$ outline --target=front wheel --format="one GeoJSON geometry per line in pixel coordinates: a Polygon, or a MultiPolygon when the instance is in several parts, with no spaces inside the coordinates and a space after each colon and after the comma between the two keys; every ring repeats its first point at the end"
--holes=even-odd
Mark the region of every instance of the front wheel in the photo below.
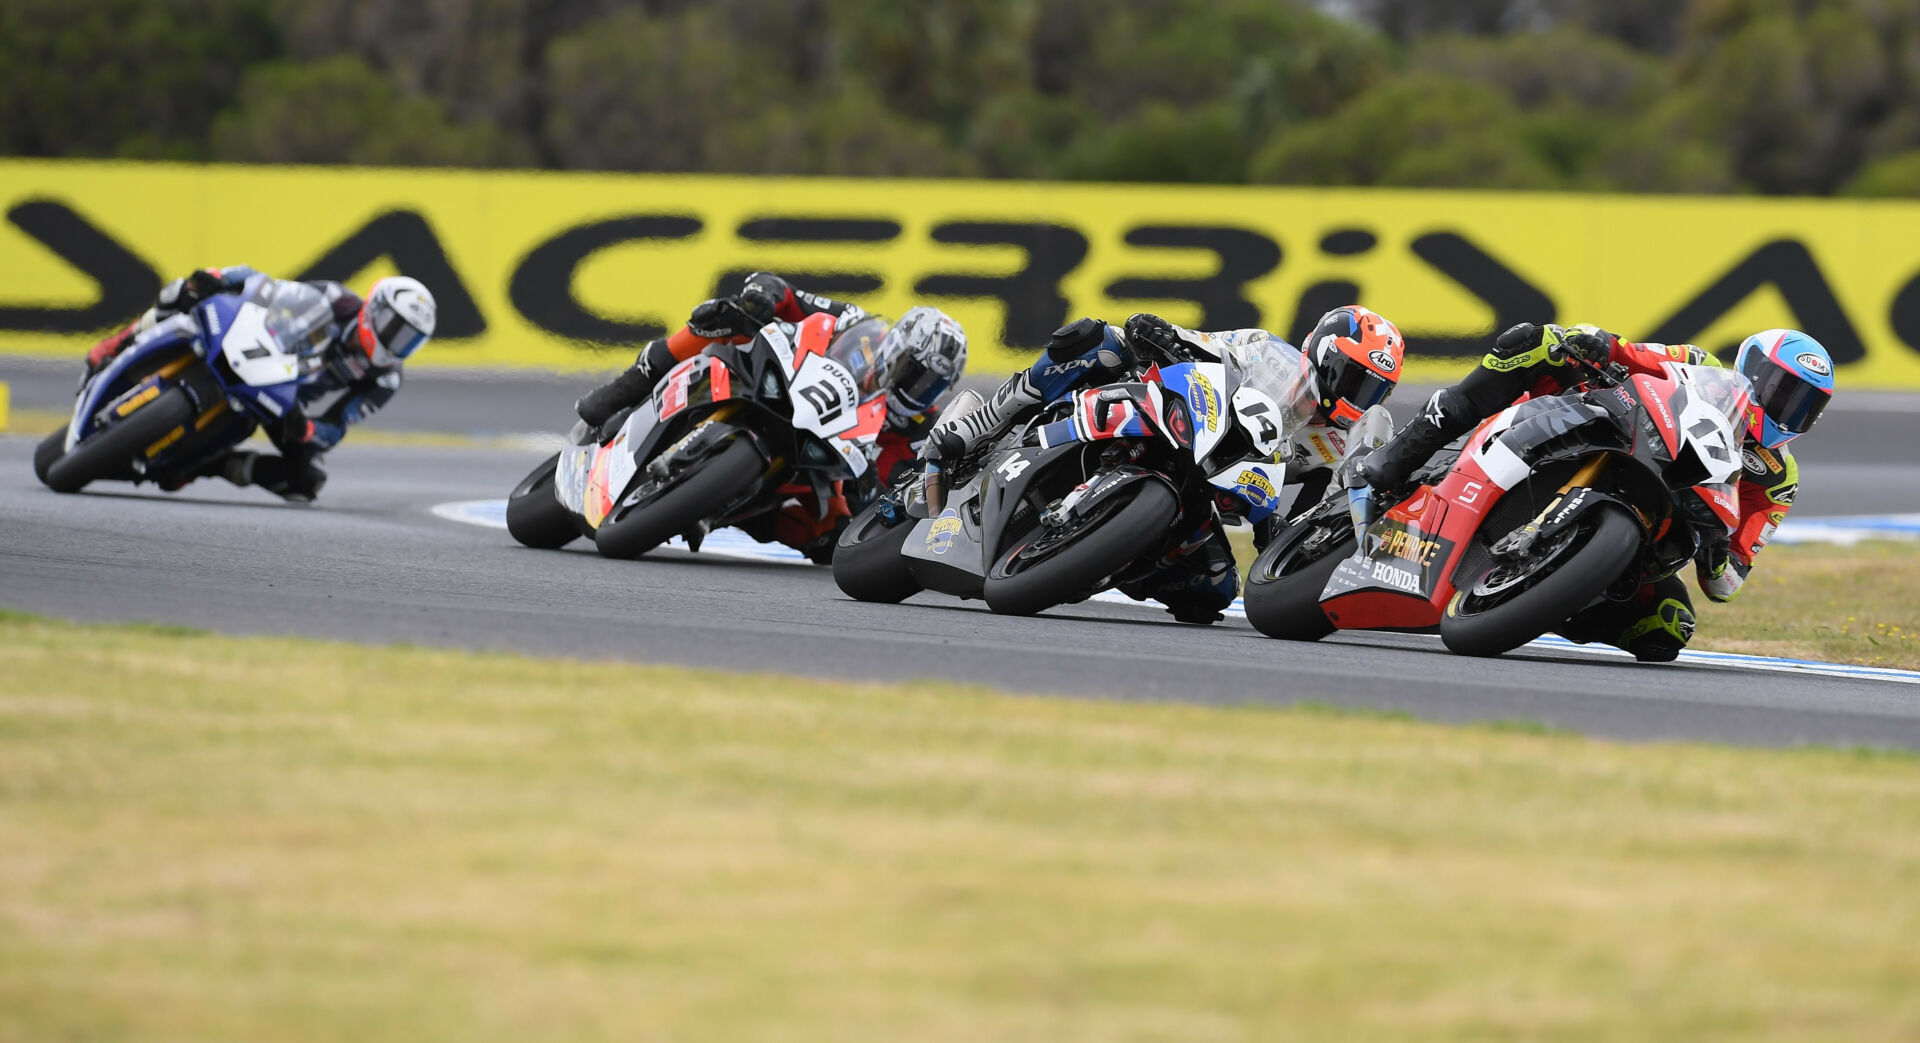
{"type": "Polygon", "coordinates": [[[560,455],[556,453],[532,471],[511,493],[506,508],[507,528],[514,539],[528,547],[540,549],[559,549],[582,534],[579,517],[558,500],[555,488],[555,476],[560,455]]]}
{"type": "Polygon", "coordinates": [[[53,432],[40,442],[36,448],[33,460],[35,477],[44,484],[48,483],[49,470],[54,462],[60,459],[65,451],[66,427],[53,432]]]}
{"type": "Polygon", "coordinates": [[[1060,534],[1036,527],[992,565],[984,581],[983,597],[993,612],[1010,615],[1032,615],[1056,605],[1083,600],[1132,562],[1164,542],[1180,508],[1173,492],[1161,481],[1150,479],[1135,482],[1130,495],[1124,490],[1099,514],[1060,534]]]}
{"type": "Polygon", "coordinates": [[[687,531],[723,510],[765,472],[766,465],[757,448],[744,436],[733,438],[715,455],[695,464],[693,471],[668,488],[634,506],[617,519],[602,524],[595,535],[596,548],[604,555],[615,558],[634,558],[687,531]]]}
{"type": "Polygon", "coordinates": [[[1643,530],[1622,508],[1604,504],[1560,532],[1545,536],[1524,560],[1499,562],[1464,582],[1450,603],[1439,627],[1444,644],[1453,652],[1468,656],[1494,657],[1542,636],[1588,605],[1619,578],[1639,549],[1643,530]]]}
{"type": "Polygon", "coordinates": [[[1355,543],[1351,525],[1314,519],[1281,533],[1257,558],[1250,571],[1244,605],[1249,623],[1266,636],[1287,640],[1317,641],[1333,633],[1336,628],[1321,608],[1321,594],[1342,561],[1353,553],[1355,543]],[[1327,523],[1339,526],[1333,531],[1324,531],[1327,523]]]}
{"type": "MultiPolygon", "coordinates": [[[[176,387],[166,391],[125,418],[93,434],[63,454],[48,461],[42,481],[57,492],[75,493],[94,480],[133,477],[131,462],[145,458],[148,449],[194,418],[195,409],[184,388],[176,387]]],[[[41,444],[43,450],[54,440],[50,438],[41,444]]]]}
{"type": "Polygon", "coordinates": [[[834,580],[843,593],[857,600],[878,603],[897,603],[921,591],[922,587],[912,574],[903,552],[905,542],[917,525],[913,518],[896,519],[891,526],[881,512],[885,500],[871,505],[851,520],[839,539],[832,561],[834,580]]]}

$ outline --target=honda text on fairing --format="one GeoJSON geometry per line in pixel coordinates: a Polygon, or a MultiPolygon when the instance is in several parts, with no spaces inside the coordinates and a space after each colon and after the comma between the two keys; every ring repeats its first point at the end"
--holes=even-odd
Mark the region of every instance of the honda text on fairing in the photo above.
{"type": "Polygon", "coordinates": [[[187,311],[162,319],[139,331],[107,364],[83,380],[68,425],[42,442],[35,453],[35,471],[40,480],[57,491],[74,492],[98,480],[166,481],[195,474],[200,467],[243,441],[257,428],[306,422],[298,404],[301,382],[320,366],[333,319],[332,306],[320,291],[308,284],[253,275],[242,292],[215,294],[187,311]]]}
{"type": "MultiPolygon", "coordinates": [[[[1297,375],[1280,362],[1298,353],[1255,350],[1242,359],[1179,362],[1150,368],[1140,379],[1085,389],[1042,407],[1037,415],[955,461],[932,462],[891,489],[849,523],[834,557],[835,577],[844,592],[861,600],[893,602],[924,589],[984,600],[996,612],[1025,615],[1082,599],[1155,570],[1183,537],[1222,513],[1256,523],[1276,511],[1285,469],[1276,457],[1299,417],[1279,408],[1297,375]]],[[[950,407],[941,424],[956,423],[981,402],[970,392],[950,407]]]]}
{"type": "Polygon", "coordinates": [[[824,508],[834,497],[835,482],[858,478],[869,469],[887,414],[885,376],[874,363],[874,346],[887,330],[883,321],[866,317],[835,336],[835,316],[818,313],[797,324],[771,321],[744,343],[716,341],[670,369],[640,406],[613,416],[603,428],[576,425],[570,446],[535,468],[509,498],[507,517],[510,534],[527,546],[555,549],[585,535],[608,557],[634,558],[679,535],[696,548],[708,530],[767,517],[795,497],[824,508]]]}
{"type": "Polygon", "coordinates": [[[1477,426],[1454,457],[1443,456],[1414,477],[1420,484],[1376,521],[1370,488],[1331,495],[1274,540],[1256,561],[1249,577],[1246,610],[1251,624],[1270,636],[1313,641],[1338,629],[1428,630],[1437,627],[1450,650],[1469,655],[1498,655],[1555,629],[1592,604],[1630,599],[1644,584],[1673,574],[1692,560],[1703,539],[1731,529],[1738,513],[1731,484],[1740,472],[1740,432],[1752,407],[1747,380],[1728,370],[1669,361],[1660,375],[1627,375],[1621,367],[1587,368],[1589,380],[1564,394],[1521,401],[1477,426]]]}

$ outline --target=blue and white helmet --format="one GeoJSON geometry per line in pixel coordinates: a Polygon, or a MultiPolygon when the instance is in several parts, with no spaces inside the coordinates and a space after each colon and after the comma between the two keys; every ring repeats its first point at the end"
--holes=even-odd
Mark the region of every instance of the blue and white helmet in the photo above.
{"type": "Polygon", "coordinates": [[[1795,330],[1771,329],[1750,336],[1740,345],[1734,365],[1753,387],[1753,407],[1748,414],[1749,437],[1768,449],[1777,448],[1810,429],[1830,402],[1835,385],[1833,363],[1827,350],[1809,335],[1795,330]]]}

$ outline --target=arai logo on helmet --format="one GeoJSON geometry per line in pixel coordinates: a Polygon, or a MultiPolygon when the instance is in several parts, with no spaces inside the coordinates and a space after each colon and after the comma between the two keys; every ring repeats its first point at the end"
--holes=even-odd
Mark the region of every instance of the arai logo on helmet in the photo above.
{"type": "Polygon", "coordinates": [[[1819,376],[1831,376],[1831,367],[1829,361],[1819,354],[1812,352],[1802,352],[1797,355],[1795,361],[1802,367],[1819,376]]]}
{"type": "Polygon", "coordinates": [[[1369,354],[1370,361],[1381,371],[1389,373],[1394,372],[1397,367],[1391,353],[1383,349],[1374,349],[1369,354]]]}

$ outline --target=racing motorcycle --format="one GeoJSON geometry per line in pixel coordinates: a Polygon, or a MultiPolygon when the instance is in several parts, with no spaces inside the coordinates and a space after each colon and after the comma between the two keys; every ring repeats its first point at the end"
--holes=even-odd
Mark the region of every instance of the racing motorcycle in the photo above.
{"type": "Polygon", "coordinates": [[[331,304],[311,285],[256,275],[239,294],[216,294],[190,310],[149,324],[107,365],[82,379],[69,424],[41,441],[33,457],[36,476],[54,491],[71,493],[99,480],[156,481],[183,478],[250,436],[254,430],[305,421],[297,399],[300,383],[320,366],[332,319],[331,304]]]}
{"type": "MultiPolygon", "coordinates": [[[[1079,391],[1043,408],[1037,416],[958,461],[935,462],[903,479],[850,521],[834,554],[834,575],[843,592],[859,600],[895,603],[924,589],[984,601],[996,613],[1028,616],[1143,577],[1154,571],[1181,540],[1222,509],[1256,522],[1275,511],[1285,471],[1276,454],[1299,421],[1278,405],[1290,398],[1289,380],[1298,380],[1273,353],[1255,354],[1247,362],[1186,360],[1149,368],[1139,379],[1079,391]]],[[[980,406],[979,397],[967,391],[939,421],[948,425],[980,406]]]]}
{"type": "Polygon", "coordinates": [[[1457,654],[1496,656],[1550,632],[1601,599],[1627,601],[1644,585],[1675,573],[1693,558],[1706,530],[1732,531],[1739,515],[1734,487],[1751,388],[1741,376],[1725,369],[1666,362],[1662,376],[1629,375],[1619,365],[1599,368],[1583,363],[1587,380],[1563,394],[1521,401],[1482,423],[1451,453],[1444,453],[1416,475],[1413,493],[1378,517],[1371,489],[1336,490],[1273,540],[1253,564],[1245,598],[1247,618],[1260,632],[1279,638],[1316,641],[1337,629],[1432,630],[1457,654]]]}
{"type": "Polygon", "coordinates": [[[798,324],[768,323],[746,343],[715,342],[666,373],[647,401],[596,429],[579,422],[569,436],[570,445],[537,467],[511,492],[506,517],[511,536],[528,547],[555,549],[589,536],[603,555],[634,558],[679,535],[697,550],[706,532],[779,511],[789,498],[810,496],[824,515],[836,481],[857,479],[868,470],[886,415],[884,377],[872,352],[887,327],[871,317],[834,336],[835,318],[821,313],[798,324]]]}

